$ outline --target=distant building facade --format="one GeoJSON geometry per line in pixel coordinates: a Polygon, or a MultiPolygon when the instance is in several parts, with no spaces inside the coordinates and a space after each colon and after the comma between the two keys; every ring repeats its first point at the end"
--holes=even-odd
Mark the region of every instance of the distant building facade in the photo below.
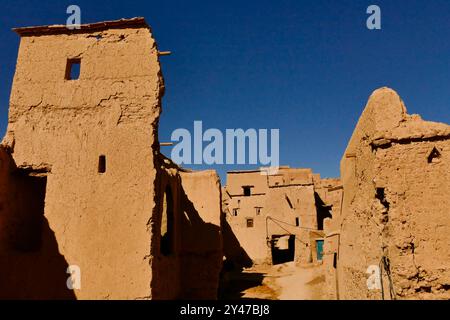
{"type": "Polygon", "coordinates": [[[225,248],[225,253],[232,260],[245,265],[244,261],[255,263],[280,263],[290,261],[296,261],[302,263],[310,263],[322,260],[322,247],[324,239],[323,226],[324,219],[331,216],[340,205],[339,196],[334,196],[340,189],[340,179],[329,179],[321,180],[319,175],[313,173],[311,169],[296,169],[282,166],[275,175],[266,170],[244,171],[236,171],[227,173],[227,183],[223,190],[224,211],[226,215],[226,223],[232,231],[238,242],[233,248],[225,248]]]}

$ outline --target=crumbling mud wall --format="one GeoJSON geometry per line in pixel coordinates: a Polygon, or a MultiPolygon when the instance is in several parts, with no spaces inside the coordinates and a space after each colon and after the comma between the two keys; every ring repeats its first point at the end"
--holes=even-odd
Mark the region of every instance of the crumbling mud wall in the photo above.
{"type": "Polygon", "coordinates": [[[448,217],[450,202],[448,195],[450,188],[450,125],[423,121],[418,115],[407,115],[405,107],[399,96],[391,89],[383,88],[373,93],[357,125],[341,163],[341,171],[344,189],[343,213],[339,221],[337,255],[338,295],[340,299],[448,299],[450,278],[450,223],[448,217]],[[381,266],[383,290],[368,288],[366,271],[371,266],[381,266]]]}
{"type": "Polygon", "coordinates": [[[44,215],[44,205],[47,177],[43,168],[17,167],[9,149],[0,144],[0,284],[0,299],[11,299],[19,297],[27,299],[74,299],[75,295],[66,288],[68,264],[64,257],[60,254],[55,236],[44,215]]]}
{"type": "Polygon", "coordinates": [[[183,211],[181,215],[182,220],[181,231],[182,242],[180,255],[183,272],[181,282],[182,291],[181,298],[186,299],[216,299],[218,294],[219,275],[222,269],[223,255],[223,238],[221,230],[221,190],[220,179],[215,171],[201,171],[197,172],[180,172],[182,189],[182,201],[183,211]]]}
{"type": "Polygon", "coordinates": [[[135,299],[216,298],[222,259],[220,180],[214,172],[188,173],[160,154],[157,130],[164,90],[156,43],[143,18],[82,25],[80,30],[70,31],[63,26],[36,27],[16,29],[21,38],[17,67],[12,90],[7,133],[0,148],[0,298],[15,299],[135,299]],[[81,271],[75,274],[75,290],[68,289],[68,267],[81,271]],[[79,75],[72,72],[76,65],[80,66],[79,75]]]}
{"type": "Polygon", "coordinates": [[[219,177],[215,171],[206,171],[192,172],[179,167],[169,159],[159,154],[157,160],[156,195],[156,210],[150,221],[152,230],[151,253],[151,264],[153,275],[151,285],[151,298],[157,300],[182,299],[216,299],[218,292],[219,277],[222,266],[223,255],[221,225],[221,189],[219,177]]]}
{"type": "MultiPolygon", "coordinates": [[[[77,265],[81,271],[81,289],[70,293],[80,299],[151,299],[151,218],[156,208],[155,178],[156,174],[154,151],[158,149],[156,131],[164,87],[158,57],[158,50],[150,30],[142,18],[82,26],[80,30],[70,31],[63,26],[24,28],[15,30],[22,36],[11,95],[8,130],[3,144],[11,150],[11,159],[17,167],[38,167],[44,163],[52,167],[46,178],[44,219],[53,238],[52,243],[42,242],[39,252],[55,251],[59,253],[65,262],[58,268],[58,273],[65,273],[66,265],[77,265]],[[68,68],[76,61],[82,63],[79,79],[70,81],[68,68]]],[[[9,288],[1,287],[0,292],[11,298],[41,298],[43,293],[37,289],[31,297],[24,291],[8,293],[9,288]]],[[[39,272],[30,268],[20,275],[0,275],[20,282],[19,278],[40,277],[39,272]]],[[[7,264],[12,254],[20,260],[22,253],[13,252],[2,258],[1,265],[7,264]]]]}
{"type": "Polygon", "coordinates": [[[84,25],[79,30],[69,31],[63,26],[36,27],[15,29],[22,36],[11,98],[8,128],[0,150],[0,297],[10,299],[135,299],[216,298],[223,253],[220,228],[221,214],[220,181],[214,172],[188,173],[160,154],[157,131],[164,86],[159,63],[157,46],[144,19],[131,19],[84,25]],[[70,291],[67,284],[69,266],[79,268],[80,287],[70,291]],[[74,77],[71,68],[80,64],[80,73],[74,77]]]}
{"type": "Polygon", "coordinates": [[[179,298],[182,292],[182,279],[183,275],[180,255],[182,243],[181,231],[183,222],[182,220],[183,210],[183,190],[181,184],[180,169],[168,159],[161,155],[157,155],[157,162],[156,191],[156,209],[150,220],[151,229],[153,230],[152,235],[149,259],[152,271],[151,294],[152,299],[157,300],[169,300],[179,298]]]}

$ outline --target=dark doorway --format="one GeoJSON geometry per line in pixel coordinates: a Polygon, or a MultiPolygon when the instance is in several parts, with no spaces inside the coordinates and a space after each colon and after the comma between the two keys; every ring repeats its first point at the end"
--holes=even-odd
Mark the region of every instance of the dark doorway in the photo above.
{"type": "Polygon", "coordinates": [[[272,257],[272,264],[275,265],[293,261],[295,260],[295,235],[272,235],[271,247],[272,257]]]}
{"type": "Polygon", "coordinates": [[[173,252],[174,220],[174,212],[173,199],[172,192],[170,186],[167,186],[164,195],[163,204],[163,208],[161,224],[161,229],[160,252],[165,256],[170,256],[173,252]]]}
{"type": "Polygon", "coordinates": [[[46,176],[23,170],[16,171],[16,178],[17,188],[15,197],[16,199],[15,207],[16,205],[15,216],[12,217],[14,222],[13,231],[11,234],[11,243],[13,248],[18,251],[25,252],[39,251],[42,241],[42,227],[44,219],[44,214],[47,180],[46,176]]]}

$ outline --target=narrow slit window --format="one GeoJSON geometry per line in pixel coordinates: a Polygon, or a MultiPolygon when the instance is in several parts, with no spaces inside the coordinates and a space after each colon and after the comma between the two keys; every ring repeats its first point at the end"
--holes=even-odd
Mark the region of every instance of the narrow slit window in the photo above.
{"type": "Polygon", "coordinates": [[[160,247],[160,251],[163,256],[167,256],[171,255],[174,251],[174,204],[172,192],[170,186],[167,186],[164,194],[163,203],[163,207],[161,221],[161,230],[160,247]]]}
{"type": "Polygon", "coordinates": [[[80,76],[81,66],[81,59],[69,59],[67,60],[66,73],[66,77],[65,75],[66,80],[78,80],[80,76]]]}
{"type": "Polygon", "coordinates": [[[106,173],[106,157],[105,155],[101,155],[99,158],[98,167],[98,173],[102,174],[106,173]]]}
{"type": "Polygon", "coordinates": [[[233,216],[238,216],[238,209],[236,208],[234,209],[233,210],[233,216]]]}
{"type": "Polygon", "coordinates": [[[300,218],[298,217],[295,218],[295,223],[296,227],[299,227],[300,225],[300,218]]]}

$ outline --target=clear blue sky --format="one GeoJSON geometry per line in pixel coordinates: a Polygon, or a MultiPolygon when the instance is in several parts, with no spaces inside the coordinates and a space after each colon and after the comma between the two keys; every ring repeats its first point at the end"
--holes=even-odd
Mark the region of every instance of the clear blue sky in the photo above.
{"type": "MultiPolygon", "coordinates": [[[[160,141],[169,141],[172,131],[177,128],[192,129],[194,120],[202,120],[205,128],[280,128],[280,160],[282,164],[298,167],[310,167],[324,176],[338,176],[340,159],[359,116],[371,92],[378,87],[389,86],[397,90],[404,100],[410,113],[418,113],[428,120],[450,123],[450,0],[377,0],[245,1],[151,1],[31,1],[0,1],[0,130],[2,135],[6,128],[9,94],[15,67],[19,38],[10,29],[14,27],[51,24],[64,24],[67,18],[65,11],[69,4],[78,4],[82,10],[82,23],[143,16],[151,26],[161,50],[172,50],[174,55],[161,59],[167,89],[163,104],[163,114],[160,124],[160,141]],[[382,31],[369,31],[366,27],[366,8],[372,4],[380,5],[382,12],[382,31]]],[[[223,178],[226,170],[237,169],[237,166],[215,166],[223,178]]],[[[165,153],[170,156],[170,149],[164,148],[165,153]]]]}

